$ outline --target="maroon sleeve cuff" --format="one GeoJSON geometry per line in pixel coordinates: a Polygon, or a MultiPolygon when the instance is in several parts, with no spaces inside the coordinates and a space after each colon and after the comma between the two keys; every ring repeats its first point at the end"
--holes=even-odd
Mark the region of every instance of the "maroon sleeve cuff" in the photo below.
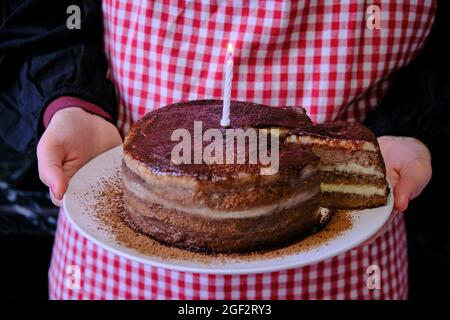
{"type": "Polygon", "coordinates": [[[52,101],[46,108],[43,117],[43,122],[46,129],[53,115],[58,111],[65,108],[72,107],[79,107],[88,112],[102,117],[109,121],[113,121],[110,115],[98,106],[94,104],[81,99],[76,97],[68,96],[62,96],[52,101]]]}

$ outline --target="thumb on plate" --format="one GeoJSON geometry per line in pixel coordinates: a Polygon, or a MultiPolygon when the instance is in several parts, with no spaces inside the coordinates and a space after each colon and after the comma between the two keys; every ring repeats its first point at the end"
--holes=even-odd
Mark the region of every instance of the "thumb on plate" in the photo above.
{"type": "Polygon", "coordinates": [[[65,174],[63,168],[64,154],[64,150],[60,147],[52,146],[45,143],[39,145],[37,154],[38,158],[38,164],[39,176],[42,182],[48,186],[50,190],[53,195],[57,200],[61,200],[67,188],[68,183],[68,179],[65,174]]]}

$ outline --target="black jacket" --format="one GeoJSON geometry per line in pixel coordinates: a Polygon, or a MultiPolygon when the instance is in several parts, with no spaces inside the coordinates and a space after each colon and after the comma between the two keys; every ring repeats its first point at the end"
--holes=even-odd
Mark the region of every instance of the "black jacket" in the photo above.
{"type": "Polygon", "coordinates": [[[107,65],[103,50],[103,34],[100,1],[86,0],[60,0],[56,1],[36,0],[0,0],[0,138],[17,150],[24,152],[34,152],[42,129],[42,111],[48,103],[58,97],[66,95],[79,97],[98,105],[114,117],[116,113],[116,102],[114,89],[110,81],[106,79],[107,65]],[[81,10],[81,29],[69,30],[65,24],[70,14],[65,12],[70,5],[78,5],[81,10]]]}

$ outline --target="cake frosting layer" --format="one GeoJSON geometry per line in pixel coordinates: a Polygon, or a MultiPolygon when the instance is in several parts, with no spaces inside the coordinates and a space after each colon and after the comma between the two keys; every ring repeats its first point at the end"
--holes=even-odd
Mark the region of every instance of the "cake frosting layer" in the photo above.
{"type": "Polygon", "coordinates": [[[348,194],[355,194],[367,197],[375,195],[385,196],[386,192],[386,187],[378,187],[374,185],[366,184],[339,184],[321,183],[321,190],[324,192],[334,192],[348,194]]]}
{"type": "Polygon", "coordinates": [[[356,150],[373,151],[377,151],[376,146],[372,142],[353,140],[348,140],[333,138],[326,138],[326,141],[322,138],[318,138],[310,133],[301,133],[294,131],[290,131],[287,138],[288,142],[294,142],[300,144],[309,145],[326,146],[330,146],[345,149],[356,150]]]}
{"type": "Polygon", "coordinates": [[[326,139],[328,141],[340,141],[349,145],[353,143],[358,147],[358,142],[366,142],[370,144],[374,144],[375,149],[366,151],[375,151],[376,147],[376,138],[372,131],[360,123],[356,122],[336,121],[314,125],[305,125],[289,131],[296,136],[308,136],[314,138],[326,139]]]}
{"type": "Polygon", "coordinates": [[[349,162],[344,164],[343,163],[329,164],[321,164],[320,169],[325,172],[336,172],[349,174],[374,176],[382,178],[385,176],[382,170],[374,166],[366,167],[357,163],[353,162],[349,162]]]}
{"type": "MultiPolygon", "coordinates": [[[[221,100],[197,100],[199,101],[182,102],[168,106],[147,114],[132,127],[124,142],[124,152],[134,159],[139,161],[156,173],[191,176],[201,180],[222,179],[232,179],[239,175],[259,175],[263,166],[261,163],[240,166],[235,164],[227,164],[185,163],[175,164],[171,159],[171,152],[179,142],[172,139],[172,133],[177,129],[184,129],[189,132],[193,149],[203,149],[212,142],[205,140],[199,142],[194,140],[195,133],[194,126],[195,121],[201,122],[203,132],[213,128],[221,131],[223,136],[223,149],[226,150],[226,129],[239,129],[243,130],[254,129],[284,129],[279,132],[280,136],[286,135],[286,130],[311,124],[310,120],[306,115],[303,108],[276,108],[258,104],[232,101],[230,111],[231,126],[227,128],[219,127],[223,104],[221,100]]],[[[317,156],[301,150],[293,150],[280,145],[279,156],[279,172],[289,174],[299,170],[317,156]],[[292,152],[298,153],[292,157],[292,152]]],[[[244,149],[245,159],[249,159],[249,148],[244,149]]]]}

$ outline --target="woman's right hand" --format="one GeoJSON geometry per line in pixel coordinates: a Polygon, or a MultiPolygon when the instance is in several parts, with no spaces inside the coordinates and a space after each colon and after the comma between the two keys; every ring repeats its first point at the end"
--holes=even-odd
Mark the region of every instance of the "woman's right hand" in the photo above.
{"type": "Polygon", "coordinates": [[[87,162],[98,155],[122,143],[122,140],[117,128],[113,124],[98,116],[87,112],[78,107],[71,107],[59,110],[53,116],[48,126],[40,140],[37,149],[38,166],[40,179],[49,187],[51,197],[54,204],[60,206],[70,178],[87,162]]]}

